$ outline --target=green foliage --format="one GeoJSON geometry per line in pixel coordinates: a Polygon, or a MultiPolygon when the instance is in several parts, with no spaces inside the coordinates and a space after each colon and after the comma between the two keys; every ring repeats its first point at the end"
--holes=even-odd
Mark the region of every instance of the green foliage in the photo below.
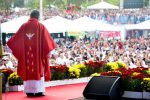
{"type": "MultiPolygon", "coordinates": [[[[101,1],[102,0],[43,0],[43,7],[46,8],[50,7],[50,5],[52,5],[56,6],[60,9],[66,9],[67,5],[70,4],[75,4],[77,6],[87,7],[87,6],[95,4],[101,1]]],[[[13,2],[15,6],[23,7],[24,5],[23,6],[23,1],[26,1],[24,0],[0,0],[0,9],[2,9],[9,10],[13,2]]],[[[40,0],[28,0],[28,3],[25,4],[25,7],[33,9],[37,9],[39,8],[39,4],[40,0]]],[[[103,0],[103,1],[119,6],[119,4],[120,0],[103,0]]],[[[149,2],[148,0],[144,0],[144,5],[147,6],[148,6],[148,2],[149,2]]]]}
{"type": "Polygon", "coordinates": [[[121,0],[103,0],[105,1],[114,5],[120,6],[119,5],[120,2],[119,1],[121,0]]]}
{"type": "Polygon", "coordinates": [[[14,7],[23,7],[24,5],[24,0],[14,0],[14,7]]]}
{"type": "Polygon", "coordinates": [[[141,81],[136,79],[131,79],[130,81],[128,80],[129,81],[124,81],[124,85],[125,87],[124,88],[128,91],[141,91],[142,90],[141,81]]]}
{"type": "Polygon", "coordinates": [[[86,77],[87,75],[87,67],[80,68],[81,72],[80,73],[80,77],[86,77]]]}
{"type": "Polygon", "coordinates": [[[13,2],[13,0],[0,0],[0,10],[4,11],[6,14],[9,14],[11,6],[13,2]]]}
{"type": "Polygon", "coordinates": [[[26,7],[30,8],[31,9],[38,9],[40,5],[39,1],[41,0],[28,0],[28,4],[27,2],[26,7]]]}
{"type": "Polygon", "coordinates": [[[23,82],[20,76],[19,77],[15,71],[14,73],[10,74],[9,78],[8,76],[8,81],[9,85],[13,86],[14,85],[22,85],[23,83],[23,82]]]}

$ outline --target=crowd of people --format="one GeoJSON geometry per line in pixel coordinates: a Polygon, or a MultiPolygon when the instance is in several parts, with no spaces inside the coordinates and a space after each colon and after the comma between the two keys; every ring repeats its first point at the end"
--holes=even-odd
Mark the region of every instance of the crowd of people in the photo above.
{"type": "Polygon", "coordinates": [[[141,38],[139,40],[137,39],[129,39],[124,42],[122,42],[118,40],[109,41],[105,42],[93,39],[89,41],[81,40],[76,40],[72,42],[61,42],[58,46],[58,48],[54,50],[51,54],[51,66],[56,65],[64,65],[71,66],[72,64],[83,63],[86,61],[90,61],[90,60],[94,61],[98,61],[100,60],[108,62],[121,61],[125,63],[126,63],[129,68],[144,67],[150,67],[150,53],[149,55],[150,49],[150,41],[149,39],[145,39],[141,38]]]}
{"type": "Polygon", "coordinates": [[[17,11],[13,10],[9,12],[8,12],[1,10],[0,13],[0,22],[3,23],[11,20],[15,18],[17,18],[23,16],[29,16],[30,12],[30,10],[23,10],[17,11]]]}
{"type": "MultiPolygon", "coordinates": [[[[140,9],[125,9],[109,10],[92,10],[82,9],[78,11],[73,11],[70,13],[66,13],[65,11],[57,9],[44,9],[43,13],[44,19],[44,20],[52,17],[53,16],[61,16],[65,18],[73,20],[84,16],[87,16],[93,19],[100,20],[103,22],[111,24],[136,24],[150,19],[150,12],[149,8],[144,8],[140,9]]],[[[15,10],[12,11],[8,14],[4,13],[4,11],[1,11],[0,14],[0,20],[1,22],[5,22],[17,17],[19,17],[25,15],[30,15],[28,14],[32,11],[31,10],[25,9],[26,10],[21,10],[16,12],[15,10]]]]}
{"type": "MultiPolygon", "coordinates": [[[[141,66],[145,67],[147,66],[146,62],[150,60],[150,54],[147,53],[150,51],[150,41],[147,39],[139,38],[143,40],[140,40],[142,41],[129,39],[124,42],[113,40],[114,41],[103,42],[99,40],[93,39],[91,41],[87,41],[80,39],[81,40],[72,41],[74,42],[70,41],[61,42],[59,43],[57,48],[52,52],[52,58],[55,58],[50,60],[51,65],[55,65],[60,64],[64,65],[65,64],[69,66],[74,63],[82,63],[86,60],[103,60],[112,61],[121,60],[128,64],[128,66],[141,66]],[[122,43],[122,48],[118,47],[118,43],[122,43]],[[143,64],[141,65],[137,65],[139,62],[143,64]]],[[[103,21],[107,23],[113,24],[117,23],[118,24],[134,24],[139,23],[143,21],[148,20],[150,19],[150,13],[148,8],[144,8],[142,9],[137,9],[127,10],[123,9],[115,10],[87,10],[81,9],[81,11],[74,11],[71,13],[66,13],[60,10],[56,9],[44,9],[44,17],[45,19],[58,15],[72,20],[83,16],[87,16],[94,19],[103,21]]],[[[15,11],[14,10],[9,14],[8,15],[2,11],[0,13],[0,20],[1,22],[5,22],[17,17],[24,15],[28,15],[31,11],[27,9],[23,9],[25,10],[15,11]]],[[[10,69],[11,68],[13,63],[13,66],[17,67],[16,61],[15,61],[13,56],[11,55],[8,57],[4,57],[1,61],[1,69],[3,68],[6,62],[5,61],[9,59],[12,63],[9,66],[11,65],[10,69]]],[[[7,48],[4,49],[8,52],[7,48]]]]}
{"type": "Polygon", "coordinates": [[[67,18],[74,19],[78,18],[82,16],[87,16],[93,19],[100,20],[103,22],[111,24],[136,24],[150,19],[150,14],[149,9],[145,8],[147,9],[142,8],[144,9],[130,9],[126,10],[128,9],[111,10],[88,10],[81,12],[74,13],[69,15],[66,15],[67,18]]]}
{"type": "MultiPolygon", "coordinates": [[[[85,38],[83,39],[75,40],[73,41],[69,40],[65,41],[61,41],[58,43],[57,44],[57,48],[53,50],[50,54],[50,59],[49,57],[50,65],[51,66],[62,65],[66,65],[69,67],[74,64],[83,63],[89,61],[104,61],[108,62],[121,61],[125,63],[126,63],[129,68],[144,67],[148,68],[149,66],[150,68],[150,53],[149,55],[150,49],[150,41],[147,37],[147,39],[142,38],[136,39],[129,39],[123,42],[124,41],[116,40],[110,40],[108,41],[98,40],[94,38],[90,40],[85,38]]],[[[11,56],[6,56],[1,60],[1,64],[0,69],[6,68],[10,68],[14,69],[17,68],[17,61],[14,57],[13,55],[9,54],[11,56]]]]}

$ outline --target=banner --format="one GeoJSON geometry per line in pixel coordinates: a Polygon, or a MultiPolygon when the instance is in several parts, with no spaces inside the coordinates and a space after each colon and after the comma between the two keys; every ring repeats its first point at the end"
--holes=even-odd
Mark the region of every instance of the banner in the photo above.
{"type": "Polygon", "coordinates": [[[120,35],[120,31],[101,31],[100,34],[100,38],[104,38],[102,39],[109,38],[113,38],[122,37],[120,35]]]}
{"type": "Polygon", "coordinates": [[[70,36],[81,37],[81,38],[85,37],[86,33],[84,32],[68,32],[68,36],[70,36]]]}

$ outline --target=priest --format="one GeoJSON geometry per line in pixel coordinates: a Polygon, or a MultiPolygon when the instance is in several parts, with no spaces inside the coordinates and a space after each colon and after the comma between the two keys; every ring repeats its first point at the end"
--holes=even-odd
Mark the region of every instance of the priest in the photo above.
{"type": "Polygon", "coordinates": [[[30,15],[30,19],[25,23],[21,26],[14,36],[7,42],[8,47],[12,50],[13,55],[17,58],[18,62],[17,74],[21,77],[24,82],[24,91],[28,97],[37,96],[44,96],[45,90],[44,83],[45,81],[49,81],[51,78],[51,76],[49,64],[49,54],[56,46],[56,45],[46,28],[45,28],[43,24],[42,24],[38,21],[39,17],[39,11],[35,10],[33,10],[30,15]]]}

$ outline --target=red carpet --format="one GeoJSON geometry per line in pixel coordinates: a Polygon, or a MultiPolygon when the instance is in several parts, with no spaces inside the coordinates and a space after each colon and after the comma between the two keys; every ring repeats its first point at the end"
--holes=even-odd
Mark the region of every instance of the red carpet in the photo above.
{"type": "Polygon", "coordinates": [[[83,96],[82,93],[87,83],[81,83],[79,84],[66,85],[58,86],[50,87],[46,88],[46,96],[41,97],[31,98],[27,97],[25,93],[21,92],[8,92],[3,94],[2,96],[2,100],[65,100],[81,97],[83,96]]]}

